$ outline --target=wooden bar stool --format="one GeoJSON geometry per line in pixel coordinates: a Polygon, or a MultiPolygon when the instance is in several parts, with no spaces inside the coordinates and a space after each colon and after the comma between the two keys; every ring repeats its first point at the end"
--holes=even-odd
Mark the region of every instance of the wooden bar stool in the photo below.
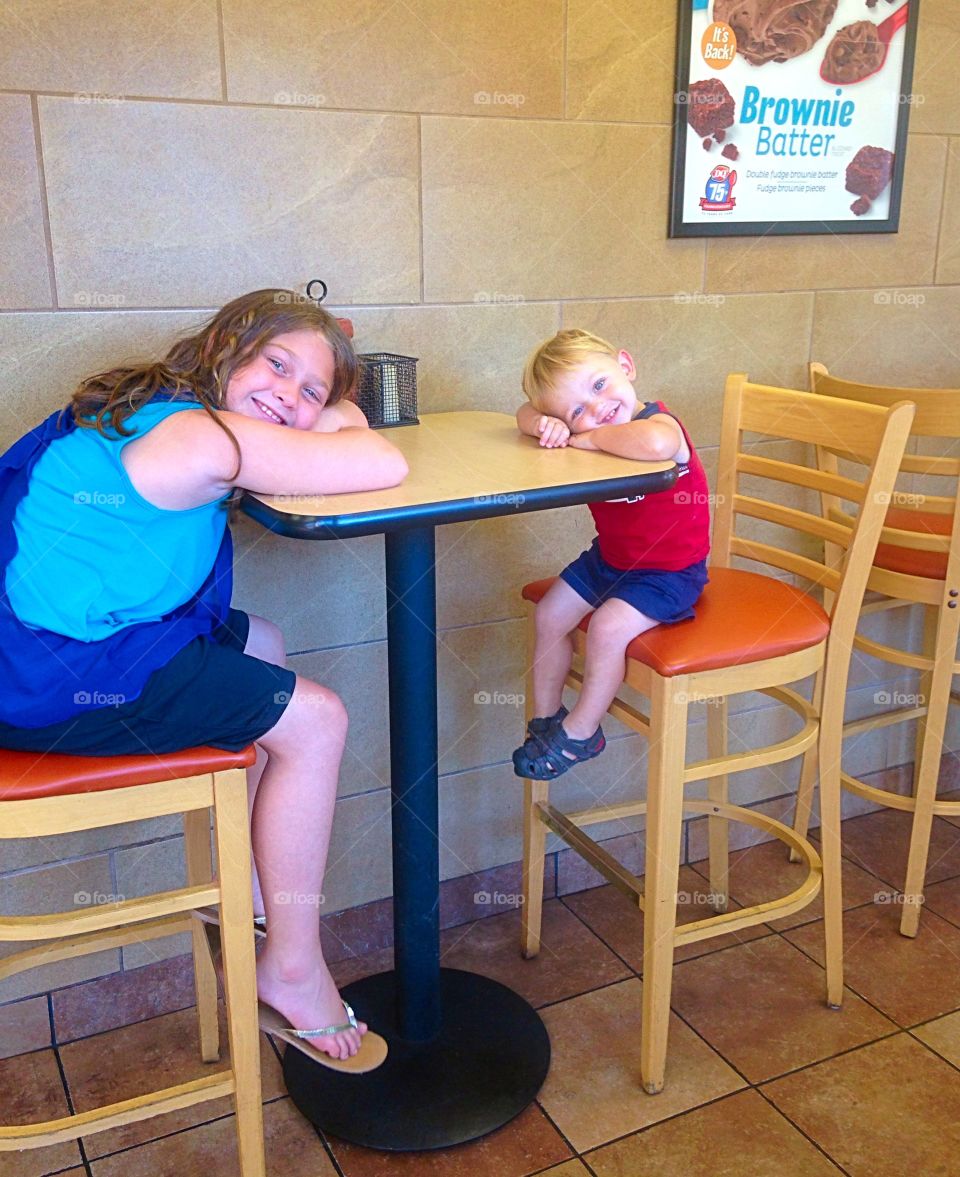
{"type": "MultiPolygon", "coordinates": [[[[895,666],[920,671],[917,701],[843,724],[844,737],[917,719],[912,796],[904,796],[865,783],[842,771],[842,787],[870,801],[913,814],[900,929],[903,936],[915,936],[919,925],[933,816],[960,815],[960,802],[936,799],[940,760],[950,702],[959,698],[952,690],[953,678],[960,670],[957,654],[960,612],[960,513],[956,510],[960,472],[960,458],[910,452],[902,458],[901,472],[914,476],[918,491],[893,493],[867,587],[880,597],[863,605],[861,616],[918,605],[925,611],[921,651],[898,648],[857,634],[853,648],[895,666]]],[[[960,389],[918,389],[877,386],[832,377],[821,363],[810,364],[810,389],[821,396],[885,406],[907,399],[917,405],[911,436],[931,445],[960,441],[960,389]]],[[[848,519],[835,495],[821,495],[825,518],[848,519]]],[[[805,834],[810,801],[805,792],[799,799],[795,829],[805,834]]],[[[828,472],[839,469],[836,452],[820,451],[820,467],[828,472]]]]}
{"type": "MultiPolygon", "coordinates": [[[[885,409],[748,383],[744,375],[730,375],[726,385],[710,580],[692,620],[647,631],[628,645],[624,684],[651,701],[649,718],[627,699],[616,698],[608,711],[649,741],[646,800],[563,813],[549,803],[547,782],[525,782],[522,951],[528,958],[539,951],[546,829],[555,832],[645,913],[641,1053],[641,1085],[652,1095],[663,1088],[674,948],[799,911],[824,888],[827,1004],[839,1008],[843,991],[839,765],[840,727],[852,636],[887,502],[909,434],[913,405],[885,409]],[[727,774],[804,756],[803,774],[812,779],[819,742],[821,765],[822,859],[811,844],[784,824],[728,801],[727,774]],[[806,879],[785,898],[726,912],[728,824],[735,819],[784,840],[808,865],[806,879]],[[709,816],[710,882],[718,913],[677,928],[676,907],[683,810],[709,816]],[[800,730],[791,737],[757,750],[727,754],[726,697],[750,691],[766,694],[800,716],[800,730]],[[583,831],[588,825],[646,813],[646,875],[643,884],[583,831]],[[795,461],[766,457],[742,435],[799,443],[797,451],[828,442],[859,456],[862,477],[841,477],[795,461]],[[857,523],[827,522],[820,514],[780,504],[785,496],[795,499],[805,488],[834,494],[861,505],[857,523]],[[686,764],[689,703],[708,700],[708,760],[686,764]],[[822,712],[788,686],[824,668],[822,712]],[[813,597],[787,581],[784,572],[829,589],[834,603],[829,615],[813,597]],[[828,566],[817,554],[824,539],[848,553],[841,569],[828,566]],[[708,801],[683,801],[685,782],[708,780],[708,801]],[[763,538],[740,538],[734,528],[743,518],[763,521],[763,538]],[[767,568],[766,574],[731,567],[738,556],[767,568]],[[743,491],[741,479],[764,481],[764,496],[743,491]],[[785,529],[793,546],[780,547],[768,532],[785,529]]],[[[588,617],[574,634],[575,658],[566,686],[580,687],[588,617]]],[[[528,583],[522,594],[531,605],[530,640],[533,649],[533,607],[554,581],[528,583]]],[[[527,680],[528,720],[533,697],[531,680],[527,680]]]]}
{"type": "Polygon", "coordinates": [[[245,768],[255,762],[253,746],[235,754],[203,746],[161,756],[86,757],[0,750],[0,839],[43,837],[172,814],[183,813],[188,883],[184,888],[80,910],[33,916],[0,916],[0,942],[43,942],[0,960],[0,980],[38,965],[191,930],[202,1057],[207,1063],[219,1059],[216,976],[201,924],[190,912],[198,907],[219,903],[222,917],[223,965],[231,1066],[196,1080],[56,1120],[0,1128],[0,1152],[52,1145],[231,1094],[236,1112],[241,1177],[264,1177],[264,1163],[254,942],[250,933],[252,914],[250,851],[245,768]],[[213,881],[210,845],[210,809],[213,813],[218,879],[213,881]]]}

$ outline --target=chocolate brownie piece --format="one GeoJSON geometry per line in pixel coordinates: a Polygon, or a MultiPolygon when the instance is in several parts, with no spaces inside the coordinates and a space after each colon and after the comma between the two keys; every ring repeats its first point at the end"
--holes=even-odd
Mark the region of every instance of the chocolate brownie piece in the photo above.
{"type": "Polygon", "coordinates": [[[719,129],[713,132],[713,136],[714,140],[719,143],[724,141],[725,135],[725,130],[719,129]]]}
{"type": "Polygon", "coordinates": [[[735,102],[723,82],[714,77],[706,80],[695,82],[690,85],[688,94],[687,121],[699,137],[704,138],[719,130],[730,126],[734,123],[735,113],[735,102]]]}
{"type": "Polygon", "coordinates": [[[846,189],[856,195],[867,197],[874,201],[890,182],[895,154],[885,149],[871,146],[863,146],[846,168],[846,189]]]}
{"type": "Polygon", "coordinates": [[[850,207],[856,216],[861,216],[870,210],[872,203],[870,199],[866,196],[860,196],[857,200],[852,203],[850,207]]]}
{"type": "Polygon", "coordinates": [[[714,140],[710,137],[702,139],[702,145],[704,150],[708,151],[712,150],[714,140]]]}
{"type": "Polygon", "coordinates": [[[739,151],[735,144],[729,142],[722,150],[722,156],[731,160],[736,160],[739,156],[739,151]]]}

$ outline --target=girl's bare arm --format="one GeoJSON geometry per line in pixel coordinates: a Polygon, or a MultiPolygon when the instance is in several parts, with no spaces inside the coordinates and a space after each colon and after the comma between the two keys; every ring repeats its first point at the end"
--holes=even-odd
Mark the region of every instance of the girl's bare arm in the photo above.
{"type": "Polygon", "coordinates": [[[182,510],[219,498],[234,486],[265,494],[306,495],[381,489],[400,484],[408,473],[408,465],[399,450],[376,431],[359,427],[338,428],[336,432],[305,431],[262,422],[228,411],[217,413],[239,443],[241,460],[238,472],[237,452],[228,435],[205,411],[179,412],[160,423],[143,438],[129,443],[123,453],[124,464],[136,490],[156,506],[182,510]]]}

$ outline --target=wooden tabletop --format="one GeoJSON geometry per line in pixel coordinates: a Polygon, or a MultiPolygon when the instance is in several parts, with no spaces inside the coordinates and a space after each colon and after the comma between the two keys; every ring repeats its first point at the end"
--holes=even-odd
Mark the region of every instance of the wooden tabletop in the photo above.
{"type": "Polygon", "coordinates": [[[422,415],[419,425],[395,427],[384,433],[405,455],[410,471],[402,485],[384,490],[310,496],[245,495],[243,510],[274,531],[305,538],[360,535],[419,525],[502,515],[666,489],[676,480],[674,462],[643,462],[571,448],[545,450],[536,439],[520,435],[513,417],[503,413],[462,411],[422,415]]]}

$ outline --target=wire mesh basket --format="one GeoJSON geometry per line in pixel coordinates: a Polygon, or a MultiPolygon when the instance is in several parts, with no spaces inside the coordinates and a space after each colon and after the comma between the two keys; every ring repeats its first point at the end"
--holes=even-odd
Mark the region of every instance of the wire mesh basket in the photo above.
{"type": "Polygon", "coordinates": [[[390,353],[359,354],[360,368],[357,402],[372,428],[418,423],[417,408],[416,358],[390,353]]]}

